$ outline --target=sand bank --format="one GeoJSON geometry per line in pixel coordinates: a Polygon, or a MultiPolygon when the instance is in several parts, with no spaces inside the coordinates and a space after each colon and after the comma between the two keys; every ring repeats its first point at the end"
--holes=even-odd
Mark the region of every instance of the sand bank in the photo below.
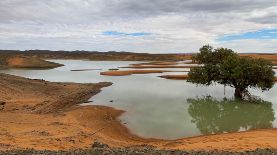
{"type": "Polygon", "coordinates": [[[76,69],[72,70],[69,71],[90,71],[101,70],[103,69],[76,69]]]}
{"type": "Polygon", "coordinates": [[[111,76],[123,76],[135,74],[146,74],[157,73],[172,72],[181,72],[179,71],[160,70],[120,70],[122,71],[118,70],[120,71],[108,71],[99,73],[102,75],[111,76]]]}
{"type": "Polygon", "coordinates": [[[133,65],[137,65],[135,66],[142,65],[176,65],[179,63],[176,61],[152,61],[154,62],[148,62],[142,63],[132,64],[133,65]]]}
{"type": "Polygon", "coordinates": [[[178,80],[184,80],[188,79],[188,75],[161,75],[163,76],[159,76],[159,77],[167,79],[178,80]]]}
{"type": "Polygon", "coordinates": [[[120,67],[123,68],[128,68],[137,69],[152,68],[189,68],[198,67],[196,66],[191,66],[193,65],[185,66],[181,66],[167,65],[130,65],[132,66],[124,67],[120,67]]]}

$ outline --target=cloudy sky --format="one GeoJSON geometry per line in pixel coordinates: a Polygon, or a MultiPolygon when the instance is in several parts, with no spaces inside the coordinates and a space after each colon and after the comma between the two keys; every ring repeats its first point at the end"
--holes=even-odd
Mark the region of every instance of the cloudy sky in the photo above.
{"type": "Polygon", "coordinates": [[[157,53],[183,53],[196,52],[203,44],[210,44],[216,47],[226,47],[231,48],[239,52],[258,52],[262,53],[277,52],[277,0],[0,0],[0,49],[18,49],[22,50],[29,49],[72,50],[111,51],[109,50],[157,53]]]}

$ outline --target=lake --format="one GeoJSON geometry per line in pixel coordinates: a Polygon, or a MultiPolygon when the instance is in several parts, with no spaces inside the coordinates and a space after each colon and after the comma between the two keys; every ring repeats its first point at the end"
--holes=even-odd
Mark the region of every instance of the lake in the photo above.
{"type": "MultiPolygon", "coordinates": [[[[277,110],[277,95],[277,88],[276,84],[269,92],[263,92],[259,90],[250,89],[251,93],[260,97],[267,102],[260,104],[248,104],[237,102],[232,100],[234,92],[234,88],[226,87],[224,92],[224,86],[220,85],[215,85],[207,87],[199,86],[180,80],[170,80],[160,78],[156,76],[171,74],[181,74],[183,73],[174,72],[158,74],[147,74],[124,76],[103,76],[99,73],[109,69],[129,66],[127,65],[142,62],[126,61],[96,61],[74,60],[49,60],[52,61],[66,65],[65,66],[49,70],[26,70],[18,69],[0,70],[0,72],[29,78],[36,79],[42,79],[55,82],[66,82],[93,83],[106,81],[114,83],[113,85],[102,89],[100,93],[94,96],[90,99],[91,103],[87,103],[83,105],[103,105],[126,111],[123,115],[118,118],[131,132],[139,136],[147,138],[177,139],[179,138],[210,134],[244,131],[246,130],[266,128],[277,128],[276,114],[277,110]],[[100,70],[76,71],[69,71],[76,69],[102,69],[100,70]]],[[[164,70],[183,71],[188,69],[160,69],[164,70]]],[[[126,68],[121,70],[127,70],[126,68]]]]}

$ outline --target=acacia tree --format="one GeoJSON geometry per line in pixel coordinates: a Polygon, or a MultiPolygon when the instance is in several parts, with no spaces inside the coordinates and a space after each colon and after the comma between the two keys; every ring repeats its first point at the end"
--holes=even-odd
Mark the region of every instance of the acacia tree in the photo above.
{"type": "Polygon", "coordinates": [[[236,53],[230,49],[224,48],[213,49],[210,45],[206,45],[200,48],[200,53],[194,55],[192,59],[196,62],[203,65],[201,66],[192,68],[188,74],[188,82],[205,85],[210,85],[214,83],[222,84],[226,86],[230,86],[235,88],[235,97],[238,98],[243,99],[244,96],[248,94],[248,87],[257,88],[263,90],[268,90],[273,87],[274,83],[274,75],[275,73],[272,69],[272,65],[269,61],[262,59],[256,59],[248,57],[241,57],[236,53]]]}

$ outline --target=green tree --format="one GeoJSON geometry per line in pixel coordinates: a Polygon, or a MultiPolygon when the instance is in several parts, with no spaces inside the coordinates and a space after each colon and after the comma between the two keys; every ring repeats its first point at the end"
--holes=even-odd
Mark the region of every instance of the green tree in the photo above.
{"type": "Polygon", "coordinates": [[[203,65],[201,66],[192,68],[188,74],[188,82],[205,85],[210,85],[214,83],[222,84],[226,86],[230,86],[235,88],[235,97],[242,99],[245,97],[250,97],[248,90],[249,87],[253,88],[257,88],[263,90],[263,91],[268,90],[273,87],[275,78],[274,75],[275,73],[272,69],[272,65],[269,61],[262,59],[256,59],[248,57],[241,57],[236,53],[230,49],[224,48],[213,49],[210,45],[206,45],[200,48],[200,53],[194,55],[192,59],[196,62],[203,65]]]}

